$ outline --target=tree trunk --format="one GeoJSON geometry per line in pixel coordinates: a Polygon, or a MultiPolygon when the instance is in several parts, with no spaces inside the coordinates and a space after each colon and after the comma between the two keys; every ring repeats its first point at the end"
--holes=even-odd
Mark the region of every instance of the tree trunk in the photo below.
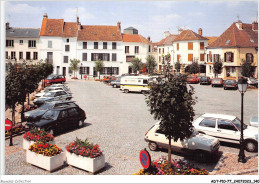
{"type": "Polygon", "coordinates": [[[30,94],[28,92],[28,102],[27,102],[29,106],[30,104],[30,98],[29,100],[30,94]]]}
{"type": "Polygon", "coordinates": [[[13,132],[13,127],[15,123],[15,105],[13,105],[12,108],[12,126],[10,130],[10,141],[9,146],[13,146],[12,136],[13,132]]]}
{"type": "Polygon", "coordinates": [[[24,101],[22,105],[21,118],[21,122],[25,121],[24,120],[24,101]]]}
{"type": "Polygon", "coordinates": [[[99,81],[100,79],[100,71],[98,72],[99,74],[99,81]]]}
{"type": "Polygon", "coordinates": [[[171,166],[171,135],[169,139],[168,152],[168,160],[167,167],[170,168],[171,166]]]}

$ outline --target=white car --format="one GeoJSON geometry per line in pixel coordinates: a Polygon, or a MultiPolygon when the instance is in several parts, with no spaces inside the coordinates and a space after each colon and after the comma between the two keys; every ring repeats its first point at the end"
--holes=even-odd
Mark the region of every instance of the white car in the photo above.
{"type": "MultiPolygon", "coordinates": [[[[196,131],[194,130],[192,134],[189,138],[187,138],[182,141],[180,141],[180,139],[176,142],[172,140],[171,143],[172,150],[177,151],[184,152],[188,152],[192,151],[195,156],[200,160],[204,158],[206,154],[219,152],[218,151],[219,147],[220,147],[220,143],[218,139],[213,137],[202,134],[200,134],[196,131]]],[[[159,128],[159,123],[161,122],[157,122],[156,124],[151,127],[145,135],[145,141],[148,142],[148,146],[151,151],[155,151],[159,148],[168,148],[169,141],[159,128]]]]}
{"type": "MultiPolygon", "coordinates": [[[[240,139],[241,131],[240,133],[241,127],[241,123],[240,119],[235,116],[230,115],[214,114],[206,113],[201,116],[194,121],[193,125],[198,132],[208,135],[216,137],[220,139],[220,141],[235,143],[239,143],[240,139]]],[[[245,147],[247,151],[252,152],[256,152],[258,148],[258,128],[247,125],[244,124],[243,129],[244,138],[245,142],[245,147]]]]}
{"type": "Polygon", "coordinates": [[[254,117],[256,116],[250,118],[250,125],[256,127],[258,127],[259,123],[258,117],[254,117]]]}
{"type": "Polygon", "coordinates": [[[42,92],[36,94],[35,97],[36,98],[42,97],[47,93],[51,91],[60,90],[62,90],[69,93],[71,92],[66,88],[64,87],[49,87],[43,90],[42,91],[42,92]]]}

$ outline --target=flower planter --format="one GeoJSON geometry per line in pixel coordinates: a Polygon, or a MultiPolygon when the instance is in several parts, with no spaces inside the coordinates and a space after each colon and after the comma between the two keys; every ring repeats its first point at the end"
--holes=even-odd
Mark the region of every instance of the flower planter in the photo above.
{"type": "MultiPolygon", "coordinates": [[[[29,141],[23,138],[23,149],[28,150],[30,146],[31,145],[35,143],[35,141],[29,141]]],[[[47,142],[54,145],[55,143],[55,141],[49,141],[51,142],[47,142]]]]}
{"type": "Polygon", "coordinates": [[[29,150],[27,150],[26,153],[26,162],[30,163],[31,164],[39,167],[49,171],[51,172],[58,169],[59,168],[63,166],[64,162],[65,160],[66,162],[66,156],[65,152],[61,152],[60,154],[50,157],[41,155],[42,154],[36,154],[36,153],[29,150]]]}
{"type": "Polygon", "coordinates": [[[72,166],[74,166],[81,169],[94,173],[103,168],[104,166],[105,168],[105,155],[102,154],[101,156],[94,158],[86,157],[80,156],[82,155],[77,155],[73,153],[66,151],[66,153],[67,163],[72,166]]]}

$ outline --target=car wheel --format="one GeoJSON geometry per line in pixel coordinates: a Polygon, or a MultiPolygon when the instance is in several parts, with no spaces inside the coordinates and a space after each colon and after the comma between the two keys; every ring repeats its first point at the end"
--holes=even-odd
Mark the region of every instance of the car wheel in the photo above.
{"type": "Polygon", "coordinates": [[[200,162],[205,162],[207,160],[206,157],[206,153],[204,151],[200,150],[196,150],[195,153],[195,159],[200,162]]]}
{"type": "Polygon", "coordinates": [[[117,87],[115,83],[113,86],[115,89],[117,87]]]}
{"type": "Polygon", "coordinates": [[[226,90],[226,87],[224,87],[224,90],[226,90]]]}
{"type": "Polygon", "coordinates": [[[149,142],[148,146],[151,151],[156,151],[158,149],[158,145],[154,142],[149,142]]]}
{"type": "Polygon", "coordinates": [[[214,86],[215,85],[211,85],[213,89],[214,86]]]}
{"type": "Polygon", "coordinates": [[[78,127],[82,127],[84,123],[83,124],[83,120],[79,120],[78,125],[78,127]]]}
{"type": "Polygon", "coordinates": [[[257,142],[252,140],[246,140],[245,143],[246,150],[249,152],[257,152],[258,148],[257,142]]]}
{"type": "Polygon", "coordinates": [[[145,91],[141,91],[142,94],[147,94],[147,92],[145,91]]]}
{"type": "Polygon", "coordinates": [[[128,89],[124,89],[124,92],[127,93],[130,91],[128,89]]]}

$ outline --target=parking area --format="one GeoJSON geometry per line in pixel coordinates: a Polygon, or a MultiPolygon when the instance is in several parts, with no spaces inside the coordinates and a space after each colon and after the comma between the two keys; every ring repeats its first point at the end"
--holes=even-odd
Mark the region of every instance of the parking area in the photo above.
{"type": "MultiPolygon", "coordinates": [[[[73,96],[72,100],[76,102],[86,113],[87,119],[83,127],[79,129],[56,136],[55,143],[64,150],[66,145],[73,141],[77,137],[85,140],[87,137],[90,142],[99,144],[105,155],[106,161],[106,167],[97,174],[107,175],[111,174],[116,175],[130,175],[137,172],[142,167],[139,161],[139,151],[145,148],[148,149],[147,143],[144,140],[145,133],[153,124],[157,122],[150,113],[146,104],[144,95],[137,93],[123,93],[118,88],[114,88],[101,82],[84,80],[71,80],[66,83],[71,91],[73,96]]],[[[204,113],[218,113],[234,115],[240,118],[241,104],[241,96],[238,90],[225,90],[222,88],[213,88],[207,85],[191,84],[195,89],[195,95],[197,98],[197,103],[195,106],[195,118],[204,113]]],[[[84,171],[69,166],[63,168],[53,173],[49,173],[39,168],[35,168],[25,162],[25,153],[23,150],[12,155],[6,157],[6,174],[40,174],[67,174],[65,175],[90,174],[84,171]]],[[[244,103],[244,121],[248,124],[251,116],[257,115],[258,101],[257,89],[249,89],[245,94],[244,103]]],[[[238,145],[228,144],[221,144],[220,151],[222,152],[239,153],[239,149],[238,145]]],[[[158,151],[150,152],[152,160],[156,159],[161,156],[167,156],[167,150],[160,150],[158,151]]],[[[200,164],[200,166],[212,171],[217,163],[213,162],[212,163],[200,164]]],[[[22,136],[18,136],[14,138],[14,145],[18,147],[22,147],[22,136]]],[[[181,158],[186,155],[174,153],[171,158],[181,158]]],[[[247,156],[257,155],[257,153],[251,153],[245,152],[247,156]]]]}

